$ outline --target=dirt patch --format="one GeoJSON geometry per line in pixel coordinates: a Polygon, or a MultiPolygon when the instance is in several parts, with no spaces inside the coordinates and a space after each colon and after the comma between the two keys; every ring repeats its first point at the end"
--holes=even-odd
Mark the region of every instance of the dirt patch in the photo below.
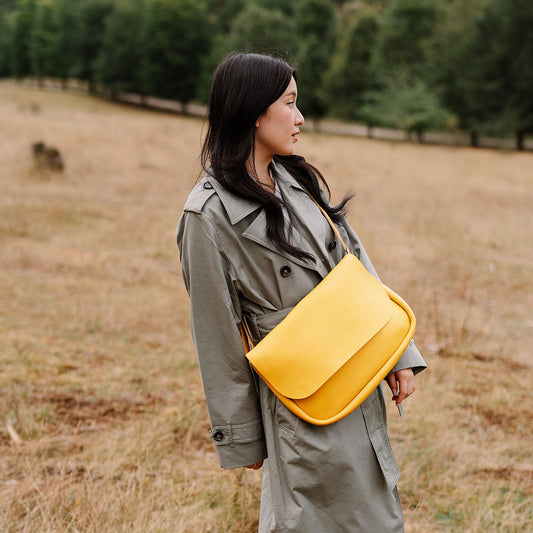
{"type": "Polygon", "coordinates": [[[528,411],[501,412],[488,408],[480,408],[478,412],[487,424],[494,426],[499,427],[508,434],[522,434],[526,436],[530,433],[533,422],[533,414],[528,411]]]}
{"type": "Polygon", "coordinates": [[[67,394],[52,394],[37,395],[37,399],[45,404],[50,405],[60,424],[65,424],[78,427],[94,425],[109,424],[117,420],[127,420],[132,419],[144,413],[153,411],[155,407],[164,403],[163,399],[149,393],[145,393],[139,396],[131,397],[97,397],[87,396],[81,393],[67,394]]]}
{"type": "Polygon", "coordinates": [[[489,479],[493,479],[509,481],[514,481],[518,483],[526,485],[526,487],[533,488],[533,469],[524,469],[508,467],[501,467],[497,468],[481,468],[472,470],[467,473],[468,476],[480,478],[485,480],[489,479]]]}

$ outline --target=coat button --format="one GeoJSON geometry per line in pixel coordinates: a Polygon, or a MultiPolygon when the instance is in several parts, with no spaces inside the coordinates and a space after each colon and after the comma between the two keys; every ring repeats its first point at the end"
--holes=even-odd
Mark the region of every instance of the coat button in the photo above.
{"type": "Polygon", "coordinates": [[[205,182],[203,186],[204,188],[205,189],[209,189],[207,190],[213,189],[213,187],[211,183],[209,182],[205,182]]]}
{"type": "Polygon", "coordinates": [[[288,266],[284,266],[280,269],[280,273],[282,277],[287,277],[291,275],[291,268],[288,266]]]}
{"type": "Polygon", "coordinates": [[[336,248],[337,244],[336,240],[332,240],[328,245],[328,249],[331,253],[336,248]]]}
{"type": "Polygon", "coordinates": [[[224,437],[224,435],[221,431],[217,431],[213,436],[213,439],[218,442],[222,441],[224,437]]]}

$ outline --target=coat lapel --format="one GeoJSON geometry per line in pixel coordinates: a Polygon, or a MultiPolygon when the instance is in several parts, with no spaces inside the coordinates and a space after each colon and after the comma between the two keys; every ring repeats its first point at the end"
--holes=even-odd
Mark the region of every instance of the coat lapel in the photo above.
{"type": "MultiPolygon", "coordinates": [[[[279,178],[278,183],[285,202],[294,215],[298,220],[292,226],[293,233],[290,240],[298,247],[316,257],[317,255],[317,250],[324,250],[326,244],[330,239],[329,237],[332,231],[328,223],[320,210],[302,186],[279,164],[274,166],[279,178]]],[[[327,263],[322,256],[316,260],[321,263],[327,263]]],[[[324,276],[329,271],[323,272],[324,265],[318,271],[324,276]]],[[[334,265],[329,264],[329,269],[333,268],[334,265]]]]}
{"type": "MultiPolygon", "coordinates": [[[[290,237],[293,244],[299,248],[315,257],[315,262],[299,259],[276,247],[268,237],[266,215],[264,210],[259,203],[241,198],[229,192],[215,178],[210,178],[209,180],[220,199],[226,211],[231,224],[236,224],[255,211],[259,211],[258,215],[242,232],[243,237],[250,240],[283,257],[288,260],[305,268],[315,270],[323,277],[328,273],[322,262],[316,257],[316,253],[312,245],[293,227],[290,237]]],[[[280,183],[280,187],[285,200],[293,211],[300,211],[303,203],[300,196],[289,202],[287,196],[291,196],[286,191],[287,187],[280,183]],[[292,202],[298,201],[297,209],[292,202]]],[[[278,176],[281,170],[288,176],[299,189],[296,194],[303,196],[307,194],[291,176],[278,165],[275,166],[278,176]]],[[[313,218],[306,214],[305,220],[313,218]]],[[[304,205],[305,209],[309,209],[308,205],[304,205]]],[[[312,232],[317,228],[309,228],[312,232]]],[[[310,201],[313,207],[315,205],[310,201]]]]}
{"type": "Polygon", "coordinates": [[[292,262],[309,269],[315,270],[323,277],[328,271],[324,272],[322,266],[316,257],[313,250],[302,236],[296,231],[292,231],[291,236],[291,243],[302,250],[312,254],[316,261],[311,261],[297,258],[278,248],[274,245],[268,236],[266,231],[267,223],[265,211],[262,209],[258,215],[246,229],[242,233],[243,237],[249,239],[292,262]]]}

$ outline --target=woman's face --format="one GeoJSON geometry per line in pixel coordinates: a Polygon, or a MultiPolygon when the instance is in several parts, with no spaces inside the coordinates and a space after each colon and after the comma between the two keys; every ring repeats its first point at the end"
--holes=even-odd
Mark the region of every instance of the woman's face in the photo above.
{"type": "Polygon", "coordinates": [[[295,151],[295,146],[300,132],[299,128],[304,122],[304,118],[296,106],[297,92],[297,88],[296,81],[292,78],[284,93],[274,103],[270,105],[266,111],[256,122],[255,143],[255,155],[256,161],[261,160],[269,160],[275,155],[292,155],[295,151]]]}

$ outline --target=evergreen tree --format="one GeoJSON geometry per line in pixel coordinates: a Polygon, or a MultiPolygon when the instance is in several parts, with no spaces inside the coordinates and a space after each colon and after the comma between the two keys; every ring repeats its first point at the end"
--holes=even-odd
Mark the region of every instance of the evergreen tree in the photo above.
{"type": "Polygon", "coordinates": [[[53,24],[56,29],[55,42],[54,75],[65,82],[76,75],[76,67],[79,51],[78,47],[80,26],[79,28],[79,18],[80,0],[54,0],[54,8],[53,12],[54,18],[53,24]]]}
{"type": "Polygon", "coordinates": [[[114,93],[122,91],[141,92],[142,81],[141,68],[143,42],[142,35],[145,13],[145,2],[138,0],[118,0],[113,9],[106,19],[105,24],[102,43],[95,65],[97,79],[114,93]]]}
{"type": "Polygon", "coordinates": [[[94,92],[97,80],[96,65],[96,61],[103,47],[104,31],[106,20],[112,10],[113,6],[112,0],[82,0],[79,5],[77,26],[78,30],[76,41],[74,47],[76,51],[75,60],[72,66],[72,76],[89,82],[89,91],[94,92]]]}
{"type": "Polygon", "coordinates": [[[324,74],[329,67],[330,61],[330,56],[328,51],[323,45],[322,41],[315,35],[311,35],[304,40],[299,52],[296,60],[298,80],[298,106],[302,113],[309,118],[315,119],[320,119],[326,114],[327,108],[327,100],[322,83],[324,79],[324,74]]]}
{"type": "Polygon", "coordinates": [[[205,7],[196,0],[152,0],[148,8],[143,51],[143,86],[146,94],[175,99],[185,102],[189,101],[195,96],[203,59],[210,49],[210,37],[211,31],[205,7]]]}
{"type": "Polygon", "coordinates": [[[407,131],[409,135],[415,133],[419,141],[423,141],[423,133],[429,129],[440,129],[445,128],[449,114],[442,106],[435,94],[421,81],[402,86],[390,85],[383,91],[366,93],[367,103],[361,107],[359,112],[363,119],[370,125],[379,125],[407,131]]]}
{"type": "Polygon", "coordinates": [[[11,72],[11,68],[9,55],[11,35],[10,19],[8,16],[7,12],[4,8],[0,8],[0,77],[10,76],[11,72]]]}
{"type": "Polygon", "coordinates": [[[359,108],[363,104],[365,92],[375,89],[376,72],[373,63],[373,54],[378,35],[378,17],[372,13],[368,13],[350,23],[341,34],[332,59],[331,69],[328,73],[326,84],[328,99],[330,103],[330,111],[333,116],[346,120],[360,120],[359,108]]]}
{"type": "Polygon", "coordinates": [[[427,71],[427,53],[430,39],[435,29],[440,13],[440,0],[397,0],[390,3],[383,13],[381,21],[380,37],[377,47],[377,55],[379,67],[385,77],[394,77],[407,73],[410,77],[421,78],[425,76],[427,71]]]}
{"type": "Polygon", "coordinates": [[[330,60],[334,45],[335,27],[336,20],[334,8],[329,0],[300,0],[297,6],[296,17],[296,29],[300,44],[296,58],[296,64],[298,72],[299,99],[298,104],[303,113],[311,118],[318,119],[323,117],[327,110],[327,101],[325,96],[324,85],[325,74],[330,69],[330,60]]]}
{"type": "Polygon", "coordinates": [[[268,10],[279,11],[288,16],[293,17],[295,13],[295,8],[301,0],[294,0],[290,1],[284,0],[251,0],[251,1],[264,8],[268,10]]]}
{"type": "Polygon", "coordinates": [[[215,26],[215,30],[218,36],[229,33],[231,25],[236,16],[242,11],[246,4],[246,0],[207,0],[207,7],[208,11],[212,16],[212,22],[215,26]]]}
{"type": "Polygon", "coordinates": [[[37,4],[32,26],[31,30],[28,37],[28,44],[31,67],[31,73],[40,80],[45,77],[56,75],[57,60],[56,53],[56,38],[58,30],[56,24],[56,4],[51,2],[41,2],[37,4]]]}
{"type": "Polygon", "coordinates": [[[477,18],[481,12],[491,0],[453,0],[443,7],[442,16],[437,23],[428,51],[428,78],[431,84],[441,96],[444,105],[457,115],[459,122],[459,126],[468,130],[472,127],[472,119],[470,107],[468,103],[469,95],[473,88],[471,84],[471,72],[479,58],[473,53],[472,44],[472,37],[475,32],[477,18]]]}
{"type": "Polygon", "coordinates": [[[500,136],[515,134],[517,138],[517,147],[522,150],[525,133],[533,131],[533,55],[533,41],[531,37],[531,26],[533,22],[533,4],[527,0],[493,0],[483,11],[477,20],[476,27],[469,52],[474,59],[471,68],[465,74],[465,80],[462,86],[462,98],[465,103],[463,113],[464,121],[473,132],[500,136]]]}
{"type": "Polygon", "coordinates": [[[13,15],[11,28],[10,51],[10,70],[13,75],[18,78],[32,75],[32,64],[30,52],[30,40],[28,38],[31,34],[34,24],[35,17],[37,9],[37,4],[36,0],[20,0],[17,4],[17,8],[13,15]]]}
{"type": "Polygon", "coordinates": [[[296,29],[299,39],[304,39],[312,35],[317,36],[324,46],[330,51],[334,43],[336,20],[335,10],[330,0],[300,0],[296,4],[295,20],[296,24],[296,29]]]}
{"type": "Polygon", "coordinates": [[[396,0],[389,3],[383,12],[376,50],[375,62],[378,88],[365,95],[366,102],[361,109],[361,114],[369,126],[380,125],[402,129],[417,135],[420,141],[425,130],[442,127],[446,124],[449,113],[445,110],[440,101],[440,95],[428,83],[428,75],[432,70],[428,59],[430,52],[432,36],[440,16],[441,0],[396,0]]]}
{"type": "Polygon", "coordinates": [[[270,10],[250,2],[237,16],[232,22],[228,36],[224,40],[224,46],[223,55],[232,51],[241,51],[271,53],[291,60],[295,55],[296,46],[295,27],[294,20],[289,18],[279,10],[270,10]]]}

